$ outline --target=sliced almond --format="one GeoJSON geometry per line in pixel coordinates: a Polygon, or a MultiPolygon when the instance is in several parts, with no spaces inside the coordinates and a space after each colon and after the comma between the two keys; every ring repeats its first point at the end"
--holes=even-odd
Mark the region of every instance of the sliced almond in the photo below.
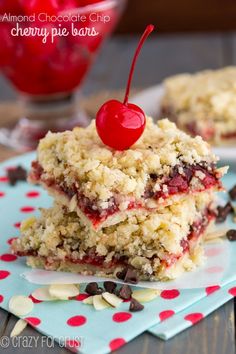
{"type": "Polygon", "coordinates": [[[39,288],[35,290],[32,294],[32,295],[36,300],[43,301],[54,301],[58,299],[54,297],[49,293],[49,287],[41,287],[43,288],[39,288]]]}
{"type": "Polygon", "coordinates": [[[9,302],[9,308],[10,312],[11,312],[17,316],[24,316],[30,313],[33,309],[34,305],[32,300],[28,297],[21,295],[16,295],[12,297],[9,302]]]}
{"type": "Polygon", "coordinates": [[[93,305],[93,296],[90,296],[86,298],[81,302],[88,305],[93,305]]]}
{"type": "Polygon", "coordinates": [[[160,295],[160,290],[154,289],[142,289],[140,290],[134,290],[132,294],[132,298],[133,298],[140,302],[148,302],[153,300],[160,295]]]}
{"type": "Polygon", "coordinates": [[[115,308],[119,306],[120,306],[120,305],[123,301],[123,300],[119,298],[119,297],[114,294],[112,294],[108,292],[104,292],[103,294],[102,292],[102,297],[107,303],[113,307],[115,307],[115,308]]]}
{"type": "Polygon", "coordinates": [[[26,328],[27,324],[27,322],[25,320],[21,319],[17,321],[10,334],[10,337],[14,337],[17,336],[22,333],[22,331],[26,328]]]}
{"type": "Polygon", "coordinates": [[[72,284],[53,284],[49,286],[49,294],[53,297],[60,300],[67,300],[71,297],[73,297],[79,295],[79,289],[76,285],[72,284]]]}
{"type": "Polygon", "coordinates": [[[98,310],[102,310],[111,306],[102,298],[102,295],[96,295],[94,296],[93,297],[93,304],[95,309],[98,310]]]}
{"type": "Polygon", "coordinates": [[[220,230],[214,231],[205,235],[204,239],[206,240],[217,239],[215,238],[225,237],[225,236],[227,232],[227,230],[225,229],[220,230]]]}
{"type": "Polygon", "coordinates": [[[218,237],[219,238],[208,239],[210,240],[205,240],[205,244],[219,243],[223,242],[223,239],[218,237]]]}

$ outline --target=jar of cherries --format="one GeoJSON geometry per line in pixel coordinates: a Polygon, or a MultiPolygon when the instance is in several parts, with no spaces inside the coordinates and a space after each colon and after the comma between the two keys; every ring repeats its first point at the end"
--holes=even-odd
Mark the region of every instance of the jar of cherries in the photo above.
{"type": "Polygon", "coordinates": [[[4,129],[0,131],[0,142],[6,143],[18,148],[32,148],[36,146],[37,142],[49,129],[54,131],[68,129],[78,124],[82,125],[87,123],[83,114],[79,113],[75,97],[77,91],[90,68],[96,54],[104,40],[113,30],[119,18],[124,6],[124,0],[16,0],[0,0],[0,34],[1,38],[0,53],[0,71],[12,84],[19,94],[24,118],[20,120],[13,130],[4,129]]]}

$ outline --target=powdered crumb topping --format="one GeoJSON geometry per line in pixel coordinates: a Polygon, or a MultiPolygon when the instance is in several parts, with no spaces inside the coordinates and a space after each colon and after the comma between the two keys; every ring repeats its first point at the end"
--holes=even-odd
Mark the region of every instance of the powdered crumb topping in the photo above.
{"type": "Polygon", "coordinates": [[[147,118],[147,126],[141,138],[129,149],[125,151],[116,151],[109,148],[103,144],[97,134],[94,121],[86,128],[75,128],[72,132],[68,131],[61,133],[48,133],[46,137],[40,141],[38,152],[38,160],[43,169],[43,178],[48,179],[52,178],[63,181],[69,185],[76,183],[83,195],[91,199],[97,199],[106,202],[115,194],[129,196],[133,196],[139,198],[144,195],[145,189],[151,174],[155,174],[160,176],[169,174],[175,165],[187,164],[194,165],[203,161],[209,164],[215,163],[217,160],[210,150],[209,145],[203,141],[201,137],[192,138],[183,132],[176,128],[175,124],[164,119],[154,124],[151,118],[147,118]]]}
{"type": "Polygon", "coordinates": [[[225,135],[236,134],[236,67],[227,67],[219,70],[207,70],[193,74],[182,74],[173,76],[165,80],[164,84],[165,88],[165,95],[162,103],[164,110],[171,111],[178,121],[178,125],[181,129],[188,125],[190,130],[194,133],[200,134],[206,139],[210,140],[214,138],[216,140],[225,135]]]}

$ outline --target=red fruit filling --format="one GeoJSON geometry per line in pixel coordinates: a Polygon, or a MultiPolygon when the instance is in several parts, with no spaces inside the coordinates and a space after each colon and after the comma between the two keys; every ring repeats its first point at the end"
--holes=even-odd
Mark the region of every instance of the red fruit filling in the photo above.
{"type": "MultiPolygon", "coordinates": [[[[145,208],[145,201],[150,198],[158,200],[161,198],[166,199],[170,196],[178,194],[187,193],[191,190],[193,192],[200,192],[215,187],[219,189],[222,187],[221,183],[217,177],[216,174],[215,166],[205,166],[203,162],[202,164],[182,167],[183,173],[181,174],[178,172],[179,168],[175,168],[170,176],[161,178],[160,182],[162,188],[165,185],[165,191],[161,188],[161,190],[157,192],[153,192],[153,186],[157,179],[159,180],[159,176],[152,174],[150,176],[150,180],[142,199],[138,201],[130,201],[126,210],[145,208]],[[190,184],[193,177],[199,179],[199,186],[192,188],[190,184]],[[201,171],[201,180],[197,175],[201,171]]],[[[98,202],[95,200],[91,200],[85,196],[80,191],[75,184],[71,186],[67,186],[63,182],[59,182],[53,178],[49,178],[45,179],[43,175],[43,169],[37,161],[32,162],[32,169],[30,175],[30,179],[35,183],[41,182],[47,186],[47,187],[65,195],[70,199],[75,195],[77,195],[77,206],[86,216],[92,223],[95,228],[109,217],[119,212],[119,205],[114,196],[108,200],[110,206],[106,209],[102,209],[98,206],[98,202]]]]}
{"type": "MultiPolygon", "coordinates": [[[[211,220],[215,218],[215,214],[207,207],[202,219],[194,222],[187,237],[181,240],[181,245],[183,250],[182,253],[177,255],[175,254],[166,253],[165,258],[161,260],[161,265],[167,268],[173,265],[187,252],[189,252],[191,242],[196,242],[197,239],[203,234],[211,220]]],[[[95,248],[91,248],[87,253],[88,254],[81,259],[74,259],[67,257],[66,260],[72,263],[77,264],[86,264],[94,266],[108,269],[113,267],[117,265],[128,265],[128,257],[116,254],[110,262],[105,262],[105,257],[96,254],[95,248]]],[[[18,256],[31,256],[38,257],[36,249],[35,251],[21,252],[14,252],[18,256]]],[[[45,259],[46,263],[46,267],[50,268],[51,265],[55,262],[57,262],[57,259],[52,260],[52,256],[45,259]]],[[[157,258],[154,255],[149,261],[153,261],[157,258]]]]}

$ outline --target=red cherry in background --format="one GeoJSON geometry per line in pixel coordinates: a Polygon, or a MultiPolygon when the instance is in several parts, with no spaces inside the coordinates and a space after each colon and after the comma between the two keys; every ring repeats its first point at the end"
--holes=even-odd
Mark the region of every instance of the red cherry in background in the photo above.
{"type": "Polygon", "coordinates": [[[0,0],[0,15],[4,15],[6,13],[10,13],[12,15],[18,15],[22,14],[22,9],[18,1],[16,0],[0,0]]]}
{"type": "Polygon", "coordinates": [[[11,28],[8,24],[4,23],[0,23],[1,42],[0,49],[0,67],[4,67],[8,65],[11,62],[14,50],[14,39],[11,35],[11,28]]]}
{"type": "Polygon", "coordinates": [[[44,44],[43,40],[43,36],[35,35],[36,36],[31,35],[26,37],[23,37],[24,48],[28,54],[38,57],[49,57],[55,50],[57,46],[59,41],[59,37],[55,36],[52,42],[52,37],[51,33],[52,33],[54,27],[52,23],[48,23],[34,22],[36,23],[31,23],[31,27],[34,28],[38,28],[43,31],[47,32],[49,34],[44,44]]]}
{"type": "Polygon", "coordinates": [[[20,0],[20,3],[26,14],[30,15],[34,14],[45,13],[50,16],[51,15],[56,15],[57,8],[58,4],[57,5],[57,0],[20,0]]]}
{"type": "Polygon", "coordinates": [[[128,100],[130,87],[136,62],[141,49],[145,41],[149,35],[154,29],[154,25],[148,25],[141,38],[134,55],[128,80],[124,102],[123,103],[116,100],[107,101],[99,110],[96,116],[96,126],[98,134],[105,145],[117,150],[123,150],[127,149],[135,143],[141,136],[145,128],[146,121],[145,114],[139,106],[127,102],[128,100]]]}

